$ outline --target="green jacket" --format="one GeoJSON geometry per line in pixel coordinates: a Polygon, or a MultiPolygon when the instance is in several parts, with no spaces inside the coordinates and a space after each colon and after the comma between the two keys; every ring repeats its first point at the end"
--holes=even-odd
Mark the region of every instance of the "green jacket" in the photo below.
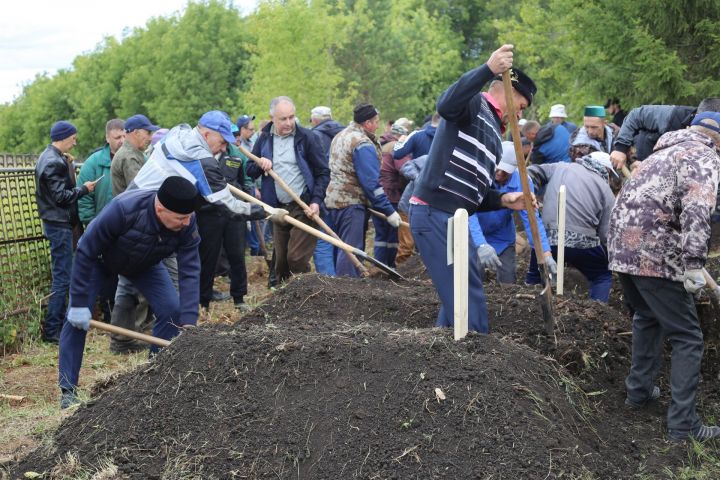
{"type": "Polygon", "coordinates": [[[79,198],[78,202],[79,218],[85,227],[112,199],[111,166],[110,148],[107,143],[105,146],[96,150],[86,159],[81,168],[77,178],[77,184],[80,185],[88,181],[93,181],[104,175],[104,176],[96,185],[95,190],[79,198]]]}

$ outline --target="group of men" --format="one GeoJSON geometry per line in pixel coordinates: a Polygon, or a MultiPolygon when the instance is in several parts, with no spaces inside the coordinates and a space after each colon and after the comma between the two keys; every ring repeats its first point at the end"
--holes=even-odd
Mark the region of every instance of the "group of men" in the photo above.
{"type": "MultiPolygon", "coordinates": [[[[107,145],[88,159],[76,188],[65,154],[75,145],[77,130],[64,120],[52,125],[51,143],[39,159],[36,171],[38,204],[53,258],[53,293],[43,335],[60,341],[60,380],[63,407],[74,403],[84,342],[96,296],[112,297],[105,285],[118,278],[113,312],[124,309],[129,327],[142,297],[156,316],[153,334],[168,339],[197,322],[198,306],[209,306],[218,256],[223,248],[230,263],[231,293],[240,309],[247,290],[244,261],[246,222],[268,216],[273,223],[274,270],[278,282],[311,270],[310,260],[315,253],[316,268],[337,275],[361,275],[352,256],[317,242],[314,236],[293,225],[298,222],[314,226],[322,217],[346,243],[363,250],[370,209],[374,210],[376,256],[389,265],[405,260],[416,247],[442,300],[437,325],[453,325],[453,266],[445,263],[448,219],[461,207],[471,214],[470,238],[477,252],[469,267],[469,328],[482,333],[490,331],[483,285],[487,269],[496,270],[499,282],[515,282],[513,211],[518,211],[529,228],[514,150],[503,138],[509,115],[501,75],[511,70],[512,98],[519,119],[538,91],[530,77],[513,66],[513,46],[504,44],[481,66],[464,74],[439,97],[436,112],[420,130],[400,118],[378,139],[379,112],[372,104],[358,104],[347,127],[336,123],[328,107],[316,107],[311,113],[312,130],[300,126],[292,99],[280,95],[270,102],[269,120],[253,138],[253,117],[242,115],[235,124],[221,111],[206,112],[196,126],[176,125],[144,156],[157,128],[143,115],[107,122],[107,145]],[[86,229],[78,243],[71,279],[73,217],[77,200],[86,229]],[[233,187],[258,195],[267,206],[240,201],[232,193],[233,187]],[[65,292],[69,283],[70,301],[65,314],[65,292]],[[100,182],[110,173],[112,189],[100,182]],[[411,235],[399,227],[409,220],[411,235]]],[[[702,336],[692,295],[705,284],[702,272],[720,172],[720,102],[709,98],[684,121],[688,129],[673,128],[682,111],[662,109],[663,125],[642,122],[643,111],[631,111],[614,139],[615,129],[605,124],[605,107],[587,106],[580,129],[567,122],[564,105],[553,105],[548,125],[526,124],[524,130],[534,163],[528,170],[532,186],[546,202],[538,221],[546,269],[554,273],[557,239],[556,194],[562,184],[568,188],[566,258],[590,280],[590,297],[607,302],[613,271],[618,271],[624,294],[634,313],[632,367],[626,381],[628,406],[641,408],[661,395],[654,383],[665,336],[673,347],[668,429],[670,438],[706,440],[720,436],[720,428],[703,425],[694,409],[702,352],[702,336]],[[610,187],[632,146],[640,163],[616,200],[610,187]],[[652,154],[642,158],[644,143],[659,139],[652,154]]],[[[534,256],[525,282],[540,282],[534,256]]]]}

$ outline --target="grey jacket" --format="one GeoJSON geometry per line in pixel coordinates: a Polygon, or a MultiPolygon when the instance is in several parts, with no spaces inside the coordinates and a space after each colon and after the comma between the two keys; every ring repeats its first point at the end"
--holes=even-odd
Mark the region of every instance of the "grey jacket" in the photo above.
{"type": "Polygon", "coordinates": [[[689,125],[696,108],[687,106],[653,105],[644,105],[630,111],[625,119],[612,149],[627,154],[631,147],[635,146],[637,159],[642,160],[648,157],[652,152],[657,141],[664,133],[685,128],[689,125]]]}
{"type": "Polygon", "coordinates": [[[597,236],[602,244],[606,244],[610,215],[614,202],[614,196],[608,184],[597,174],[576,163],[552,163],[554,164],[533,165],[528,168],[528,172],[537,188],[545,186],[544,203],[542,211],[542,219],[547,229],[558,229],[558,195],[561,185],[566,185],[566,231],[573,232],[586,236],[597,236]]]}
{"type": "Polygon", "coordinates": [[[422,155],[407,162],[401,167],[400,172],[404,177],[410,181],[404,190],[398,205],[398,211],[405,213],[409,213],[409,202],[413,193],[415,181],[420,174],[427,161],[428,155],[422,155]]]}

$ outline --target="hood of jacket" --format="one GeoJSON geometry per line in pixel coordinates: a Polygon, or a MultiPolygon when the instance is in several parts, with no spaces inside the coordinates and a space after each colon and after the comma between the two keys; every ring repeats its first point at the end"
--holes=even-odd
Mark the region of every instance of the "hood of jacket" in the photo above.
{"type": "Polygon", "coordinates": [[[699,142],[704,144],[711,148],[717,149],[712,138],[700,132],[690,129],[685,129],[669,132],[661,136],[654,148],[654,151],[656,151],[670,147],[684,142],[693,141],[699,142]]]}
{"type": "Polygon", "coordinates": [[[338,122],[331,119],[323,122],[314,127],[313,130],[323,133],[331,137],[333,137],[345,128],[345,127],[338,122]]]}
{"type": "Polygon", "coordinates": [[[178,160],[183,161],[200,160],[213,156],[207,143],[197,128],[193,128],[187,124],[181,124],[172,128],[165,137],[164,143],[171,155],[178,160]]]}

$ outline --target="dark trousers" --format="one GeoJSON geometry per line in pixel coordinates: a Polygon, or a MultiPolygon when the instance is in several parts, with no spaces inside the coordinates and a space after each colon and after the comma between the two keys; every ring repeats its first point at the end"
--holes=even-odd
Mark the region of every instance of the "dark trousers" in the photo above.
{"type": "MultiPolygon", "coordinates": [[[[612,285],[612,275],[608,267],[608,259],[606,250],[602,245],[597,247],[584,249],[565,247],[565,262],[579,270],[586,278],[590,282],[589,295],[590,298],[601,302],[608,303],[610,290],[612,285]]],[[[531,260],[526,279],[526,283],[531,284],[537,284],[541,283],[541,279],[536,258],[534,248],[531,252],[531,260]]],[[[552,254],[555,259],[557,259],[557,246],[551,246],[552,254]]]]}
{"type": "MultiPolygon", "coordinates": [[[[498,252],[498,257],[501,262],[501,266],[496,271],[496,279],[498,283],[507,284],[512,284],[516,283],[516,258],[515,245],[514,243],[501,252],[498,252]]],[[[487,275],[485,269],[481,269],[481,278],[484,283],[487,275]]],[[[475,252],[471,251],[471,255],[475,252]]]]}
{"type": "MultiPolygon", "coordinates": [[[[395,261],[398,250],[399,243],[398,234],[398,229],[391,226],[386,220],[373,216],[372,219],[375,230],[374,245],[374,257],[381,262],[391,267],[395,267],[395,261]]],[[[392,205],[397,211],[397,203],[392,205]]]]}
{"type": "Polygon", "coordinates": [[[67,307],[67,297],[69,290],[73,257],[73,230],[43,222],[43,229],[45,237],[49,240],[50,245],[52,281],[51,286],[51,295],[48,301],[48,311],[43,324],[43,338],[56,338],[62,329],[67,307]]]}
{"type": "Polygon", "coordinates": [[[247,275],[244,252],[245,246],[246,222],[243,220],[231,218],[227,216],[200,212],[197,216],[198,231],[201,238],[199,253],[201,262],[200,285],[200,304],[207,308],[212,298],[213,282],[221,249],[224,246],[230,268],[231,294],[236,303],[243,301],[243,297],[247,294],[247,275]]]}
{"type": "MultiPolygon", "coordinates": [[[[276,277],[278,282],[283,282],[293,274],[306,273],[310,271],[310,261],[316,245],[316,237],[287,223],[283,225],[273,223],[273,229],[275,268],[276,277]]],[[[288,211],[290,216],[314,228],[317,227],[314,221],[306,216],[302,208],[294,203],[280,206],[288,211]]]]}
{"type": "Polygon", "coordinates": [[[672,399],[667,414],[668,429],[680,437],[695,431],[703,424],[696,413],[695,407],[703,350],[703,336],[692,295],[686,292],[682,283],[664,279],[623,274],[619,274],[624,295],[634,310],[632,346],[632,365],[626,380],[627,398],[634,402],[642,403],[650,397],[661,360],[664,337],[668,339],[672,347],[670,382],[672,399]]]}
{"type": "MultiPolygon", "coordinates": [[[[447,228],[448,220],[452,215],[443,211],[422,205],[410,205],[410,224],[416,247],[430,275],[442,303],[436,325],[440,327],[450,327],[454,325],[454,294],[453,265],[447,265],[447,228]]],[[[484,333],[489,331],[487,306],[481,279],[479,266],[474,252],[470,249],[469,256],[468,289],[468,312],[469,330],[484,333]]]]}
{"type": "MultiPolygon", "coordinates": [[[[364,251],[365,245],[365,235],[367,228],[368,213],[363,205],[352,205],[348,207],[340,209],[329,209],[329,214],[332,222],[338,235],[342,241],[354,247],[364,251]]],[[[340,249],[336,249],[335,270],[337,276],[341,276],[360,277],[360,271],[355,267],[347,253],[340,249]]]]}
{"type": "MultiPolygon", "coordinates": [[[[127,277],[138,290],[145,296],[157,319],[153,328],[153,336],[169,340],[178,334],[179,302],[179,297],[166,267],[160,262],[139,274],[127,277]]],[[[59,384],[61,388],[71,390],[77,388],[87,331],[72,326],[69,322],[65,322],[60,335],[59,350],[59,384]]],[[[75,305],[81,307],[93,308],[98,293],[109,276],[108,272],[101,266],[96,264],[93,268],[91,275],[90,289],[87,293],[88,305],[75,305]]],[[[160,349],[153,345],[150,350],[155,353],[160,349]]]]}

